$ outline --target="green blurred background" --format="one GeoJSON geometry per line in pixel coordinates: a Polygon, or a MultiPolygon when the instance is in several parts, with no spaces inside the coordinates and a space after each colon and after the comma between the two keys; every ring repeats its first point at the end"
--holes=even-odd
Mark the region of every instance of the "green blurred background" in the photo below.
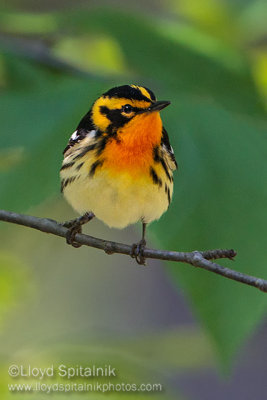
{"type": "MultiPolygon", "coordinates": [[[[0,4],[0,208],[63,220],[76,216],[60,195],[58,173],[62,159],[62,150],[81,117],[86,113],[94,99],[112,86],[128,83],[144,84],[152,89],[160,99],[171,99],[172,105],[163,114],[164,124],[169,133],[179,165],[175,178],[174,200],[168,212],[149,228],[149,245],[174,250],[234,248],[239,252],[236,262],[222,261],[223,265],[266,279],[266,219],[267,49],[267,4],[265,0],[181,0],[117,1],[9,0],[0,4]]],[[[118,382],[161,382],[165,390],[159,394],[73,394],[73,398],[143,398],[220,400],[261,398],[266,386],[267,326],[264,320],[267,298],[257,290],[184,265],[149,261],[147,268],[138,267],[133,260],[123,256],[109,256],[90,248],[72,249],[61,239],[20,227],[1,223],[0,258],[0,393],[3,400],[12,398],[6,384],[14,382],[6,372],[11,363],[44,367],[63,363],[84,365],[110,363],[119,371],[118,382]]],[[[140,225],[122,231],[111,230],[98,221],[93,221],[83,230],[95,236],[130,243],[140,238],[140,225]]],[[[46,394],[36,393],[33,398],[45,398],[46,394]]],[[[22,399],[30,398],[28,394],[17,394],[22,399]]],[[[69,394],[55,394],[63,398],[69,398],[69,394]]]]}

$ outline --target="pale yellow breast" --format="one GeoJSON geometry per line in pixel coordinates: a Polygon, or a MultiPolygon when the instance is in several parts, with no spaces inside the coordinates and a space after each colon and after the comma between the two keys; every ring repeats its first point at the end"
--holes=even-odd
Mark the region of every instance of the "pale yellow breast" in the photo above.
{"type": "MultiPolygon", "coordinates": [[[[172,196],[173,186],[171,182],[167,181],[162,170],[160,176],[163,185],[159,186],[153,182],[148,172],[137,178],[133,178],[129,173],[123,171],[115,175],[106,169],[102,167],[91,179],[88,175],[88,169],[84,166],[79,172],[80,176],[67,185],[64,190],[64,194],[67,200],[78,213],[82,214],[88,211],[93,211],[96,216],[110,227],[121,228],[141,220],[148,223],[159,218],[167,209],[169,204],[167,191],[165,185],[168,185],[170,192],[170,196],[172,196]]],[[[67,171],[70,176],[72,171],[67,171]]]]}

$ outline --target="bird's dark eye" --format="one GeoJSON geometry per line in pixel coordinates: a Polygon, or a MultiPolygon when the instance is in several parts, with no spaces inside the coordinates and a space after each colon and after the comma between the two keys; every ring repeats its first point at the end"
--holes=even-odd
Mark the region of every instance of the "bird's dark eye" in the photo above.
{"type": "Polygon", "coordinates": [[[122,111],[125,113],[131,113],[133,111],[133,107],[129,104],[127,104],[122,107],[122,111]]]}

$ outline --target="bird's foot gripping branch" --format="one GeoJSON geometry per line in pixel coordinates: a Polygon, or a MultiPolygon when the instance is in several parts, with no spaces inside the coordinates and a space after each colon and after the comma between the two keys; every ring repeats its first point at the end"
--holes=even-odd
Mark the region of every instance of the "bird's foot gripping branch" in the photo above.
{"type": "MultiPolygon", "coordinates": [[[[182,262],[197,267],[202,268],[225,277],[257,288],[264,292],[267,292],[267,280],[262,279],[239,272],[222,266],[211,261],[216,259],[227,258],[232,260],[236,255],[235,250],[223,250],[223,249],[204,251],[180,252],[145,248],[143,251],[143,256],[148,259],[157,259],[169,261],[182,262]]],[[[7,222],[25,226],[47,233],[66,238],[69,232],[68,228],[54,220],[45,218],[40,218],[32,216],[20,214],[3,210],[0,210],[0,220],[7,222]]],[[[126,244],[109,241],[78,233],[75,236],[75,242],[81,245],[85,245],[102,250],[109,254],[117,253],[132,256],[132,246],[126,244]]]]}

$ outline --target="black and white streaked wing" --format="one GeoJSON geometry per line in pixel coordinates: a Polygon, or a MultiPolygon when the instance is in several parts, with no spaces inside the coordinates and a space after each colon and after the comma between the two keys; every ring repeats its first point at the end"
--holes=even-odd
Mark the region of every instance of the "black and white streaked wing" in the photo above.
{"type": "Polygon", "coordinates": [[[169,140],[168,134],[165,128],[163,128],[162,135],[161,144],[161,148],[163,155],[164,160],[167,164],[168,166],[171,170],[176,170],[178,167],[175,157],[174,152],[169,140]]]}
{"type": "Polygon", "coordinates": [[[88,131],[86,131],[82,129],[77,129],[71,136],[67,145],[63,152],[64,157],[68,156],[70,154],[71,150],[75,145],[79,143],[86,138],[94,140],[95,137],[97,132],[95,129],[88,131]]]}
{"type": "Polygon", "coordinates": [[[63,155],[64,153],[64,158],[63,163],[65,162],[69,162],[70,159],[75,160],[76,160],[82,157],[88,152],[96,148],[97,146],[97,131],[95,130],[91,130],[93,131],[88,132],[84,135],[77,135],[74,131],[74,133],[71,137],[68,145],[65,149],[63,155]]]}
{"type": "Polygon", "coordinates": [[[93,139],[96,135],[97,131],[95,127],[92,122],[91,111],[90,109],[89,112],[82,118],[77,127],[77,128],[71,136],[68,143],[67,147],[64,149],[63,153],[65,157],[70,153],[70,149],[87,137],[89,139],[93,139]]]}

